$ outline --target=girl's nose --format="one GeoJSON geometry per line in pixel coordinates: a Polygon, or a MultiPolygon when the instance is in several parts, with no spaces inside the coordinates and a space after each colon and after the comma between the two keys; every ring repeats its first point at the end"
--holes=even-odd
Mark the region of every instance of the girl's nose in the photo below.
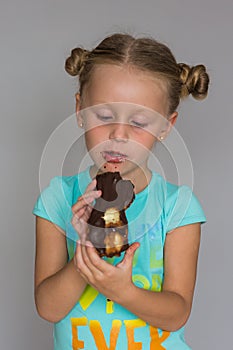
{"type": "Polygon", "coordinates": [[[129,125],[122,123],[115,123],[111,125],[111,129],[110,132],[109,137],[111,140],[115,140],[121,142],[127,142],[129,138],[129,125]]]}

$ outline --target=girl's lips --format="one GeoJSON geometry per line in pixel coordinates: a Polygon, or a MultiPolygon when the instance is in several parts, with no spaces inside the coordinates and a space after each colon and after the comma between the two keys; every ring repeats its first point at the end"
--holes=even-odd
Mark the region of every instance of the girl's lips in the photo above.
{"type": "Polygon", "coordinates": [[[108,162],[113,163],[120,163],[124,162],[127,158],[127,156],[118,152],[110,151],[106,151],[102,152],[102,155],[104,159],[108,162]]]}

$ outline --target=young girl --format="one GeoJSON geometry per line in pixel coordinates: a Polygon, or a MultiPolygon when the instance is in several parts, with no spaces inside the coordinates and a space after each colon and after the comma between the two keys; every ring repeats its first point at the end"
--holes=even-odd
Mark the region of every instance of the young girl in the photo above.
{"type": "Polygon", "coordinates": [[[150,38],[137,38],[124,34],[115,34],[106,38],[91,52],[77,47],[66,61],[66,71],[73,76],[79,75],[80,90],[76,95],[76,103],[78,126],[84,129],[87,149],[94,164],[84,171],[72,176],[54,178],[38,199],[33,212],[36,216],[35,302],[39,315],[54,324],[54,349],[59,350],[127,350],[190,349],[184,339],[184,326],[190,314],[194,290],[200,238],[200,224],[205,222],[205,217],[198,201],[189,187],[171,184],[158,174],[148,168],[148,157],[154,144],[164,139],[177,118],[177,109],[180,99],[190,94],[197,99],[203,99],[207,94],[209,79],[203,64],[191,68],[185,64],[178,64],[169,49],[164,45],[150,38]],[[130,247],[119,257],[101,258],[91,243],[86,241],[87,223],[94,201],[101,196],[101,191],[96,190],[95,174],[107,171],[119,171],[124,179],[131,180],[134,185],[135,199],[126,212],[129,224],[129,235],[130,247]]]}

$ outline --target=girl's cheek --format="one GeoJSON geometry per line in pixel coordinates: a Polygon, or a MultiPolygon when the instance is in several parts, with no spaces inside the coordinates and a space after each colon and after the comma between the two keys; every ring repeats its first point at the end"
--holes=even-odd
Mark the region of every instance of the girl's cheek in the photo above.
{"type": "Polygon", "coordinates": [[[90,130],[85,133],[85,137],[86,143],[87,143],[93,147],[94,146],[103,142],[105,141],[107,137],[107,133],[106,132],[102,132],[98,130],[94,129],[90,130]]]}

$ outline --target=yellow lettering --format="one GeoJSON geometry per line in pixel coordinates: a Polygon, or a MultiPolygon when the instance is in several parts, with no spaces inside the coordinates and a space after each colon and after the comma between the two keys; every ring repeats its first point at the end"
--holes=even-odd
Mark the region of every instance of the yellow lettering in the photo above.
{"type": "Polygon", "coordinates": [[[80,298],[79,302],[84,311],[85,310],[91,305],[98,295],[99,294],[98,291],[93,288],[89,285],[88,285],[80,298]]]}
{"type": "Polygon", "coordinates": [[[107,298],[106,305],[106,313],[108,314],[112,314],[114,311],[114,302],[108,299],[107,298]]]}
{"type": "Polygon", "coordinates": [[[146,324],[143,320],[137,319],[135,320],[126,320],[124,321],[126,328],[127,337],[128,341],[128,350],[141,350],[142,348],[142,343],[140,342],[135,342],[134,337],[134,329],[139,327],[143,327],[147,325],[146,324]]]}
{"type": "Polygon", "coordinates": [[[151,290],[154,291],[158,292],[161,291],[162,283],[162,277],[161,279],[160,275],[156,274],[153,274],[152,277],[152,285],[151,290]]]}
{"type": "Polygon", "coordinates": [[[157,328],[153,327],[150,326],[150,338],[151,336],[150,350],[166,350],[166,348],[161,345],[169,336],[170,334],[170,332],[164,331],[162,331],[162,335],[160,336],[157,328]]]}
{"type": "Polygon", "coordinates": [[[163,262],[164,264],[163,258],[159,259],[157,259],[157,254],[158,256],[160,249],[161,251],[161,247],[157,245],[156,246],[152,245],[150,251],[150,267],[151,269],[162,268],[163,266],[163,262]]]}
{"type": "Polygon", "coordinates": [[[141,283],[143,289],[148,289],[146,290],[150,289],[150,283],[148,279],[144,276],[143,275],[135,274],[132,278],[134,283],[138,283],[137,282],[141,283]]]}
{"type": "Polygon", "coordinates": [[[83,349],[84,347],[84,343],[83,341],[78,339],[78,327],[81,326],[86,326],[88,322],[87,318],[86,317],[83,317],[79,318],[71,318],[72,332],[72,349],[75,350],[83,349]]]}
{"type": "Polygon", "coordinates": [[[150,267],[153,268],[161,268],[163,267],[163,263],[164,263],[163,259],[156,260],[154,257],[153,259],[151,259],[150,263],[150,267]]]}

